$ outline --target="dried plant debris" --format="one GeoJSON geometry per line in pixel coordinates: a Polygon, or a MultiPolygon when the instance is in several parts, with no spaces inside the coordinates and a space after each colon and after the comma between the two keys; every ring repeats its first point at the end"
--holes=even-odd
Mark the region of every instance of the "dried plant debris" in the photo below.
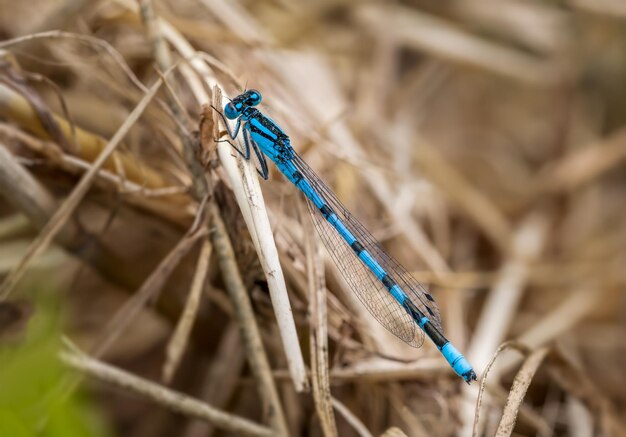
{"type": "Polygon", "coordinates": [[[626,9],[619,0],[548,2],[534,0],[319,2],[184,1],[18,2],[0,0],[0,265],[0,356],[0,372],[22,377],[10,389],[17,393],[45,379],[48,397],[25,409],[16,396],[2,396],[0,422],[0,434],[36,424],[39,432],[56,426],[53,404],[77,397],[78,388],[90,391],[87,413],[71,407],[74,415],[101,411],[99,420],[76,419],[84,435],[186,436],[251,435],[367,436],[372,435],[625,435],[626,277],[626,134],[626,9]],[[453,374],[431,344],[411,349],[385,330],[355,296],[316,232],[301,194],[270,162],[266,173],[252,147],[249,162],[236,153],[247,145],[228,138],[221,112],[230,100],[250,89],[259,89],[264,97],[258,108],[287,133],[296,152],[325,181],[341,203],[380,243],[438,301],[444,333],[472,363],[481,382],[468,387],[453,374]],[[43,315],[55,320],[45,352],[79,373],[49,372],[37,364],[14,373],[6,363],[27,362],[43,315]]]}

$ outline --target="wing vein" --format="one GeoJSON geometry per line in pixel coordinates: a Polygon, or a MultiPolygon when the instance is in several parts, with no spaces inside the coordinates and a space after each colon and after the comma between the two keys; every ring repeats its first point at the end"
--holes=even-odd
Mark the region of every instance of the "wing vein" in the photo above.
{"type": "MultiPolygon", "coordinates": [[[[326,220],[315,206],[308,200],[309,208],[316,228],[336,264],[346,280],[360,300],[378,321],[391,332],[407,343],[416,347],[421,346],[423,339],[423,333],[398,302],[391,295],[386,288],[361,260],[355,256],[352,249],[326,220]]],[[[316,192],[337,215],[370,254],[402,289],[415,305],[428,317],[437,328],[441,330],[441,321],[437,305],[421,284],[416,280],[393,258],[388,254],[360,222],[354,218],[333,193],[300,156],[296,155],[293,159],[294,165],[316,192]]]]}

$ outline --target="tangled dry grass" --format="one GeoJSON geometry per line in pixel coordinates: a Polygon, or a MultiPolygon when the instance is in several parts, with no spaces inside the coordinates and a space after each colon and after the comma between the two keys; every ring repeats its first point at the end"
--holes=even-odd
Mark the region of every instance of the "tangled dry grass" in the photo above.
{"type": "Polygon", "coordinates": [[[65,394],[87,384],[114,435],[142,436],[275,435],[343,436],[502,435],[624,435],[625,363],[626,160],[626,6],[619,0],[478,0],[381,2],[284,0],[269,2],[219,0],[90,2],[74,0],[16,2],[0,1],[0,157],[2,304],[1,338],[20,336],[38,304],[39,289],[59,300],[68,321],[60,360],[81,372],[58,382],[65,394]],[[448,337],[466,354],[484,380],[477,414],[478,385],[466,388],[429,344],[414,350],[391,337],[357,302],[315,237],[300,195],[272,167],[270,182],[260,185],[253,167],[237,158],[227,144],[214,142],[224,132],[209,104],[219,106],[246,87],[264,92],[263,109],[289,133],[294,146],[373,233],[437,298],[448,337]]]}

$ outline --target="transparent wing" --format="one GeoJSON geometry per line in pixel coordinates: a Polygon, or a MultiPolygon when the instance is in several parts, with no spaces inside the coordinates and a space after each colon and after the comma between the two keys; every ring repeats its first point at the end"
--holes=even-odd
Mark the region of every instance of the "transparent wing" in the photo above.
{"type": "Polygon", "coordinates": [[[366,308],[386,329],[411,346],[420,347],[423,342],[423,333],[405,310],[398,304],[385,287],[355,254],[347,243],[327,221],[311,201],[307,199],[307,203],[315,226],[321,238],[346,281],[366,308]]]}
{"type": "MultiPolygon", "coordinates": [[[[409,315],[393,298],[385,287],[367,267],[355,256],[353,251],[330,224],[324,218],[314,205],[308,204],[317,229],[337,265],[354,292],[377,320],[391,332],[410,345],[417,346],[421,345],[424,335],[409,315]]],[[[392,280],[396,282],[419,309],[430,318],[432,323],[443,332],[438,308],[433,298],[418,281],[413,278],[396,260],[389,256],[377,241],[357,219],[353,217],[332,192],[306,163],[297,154],[292,160],[304,177],[338,216],[344,224],[378,263],[386,270],[392,280]]]]}

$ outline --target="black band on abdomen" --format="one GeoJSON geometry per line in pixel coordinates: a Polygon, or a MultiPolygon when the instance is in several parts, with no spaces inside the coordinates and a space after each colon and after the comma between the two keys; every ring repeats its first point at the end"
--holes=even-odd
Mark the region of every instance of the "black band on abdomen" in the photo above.
{"type": "Polygon", "coordinates": [[[426,322],[423,327],[423,329],[425,332],[438,348],[440,348],[448,342],[448,341],[445,337],[432,323],[426,322]]]}
{"type": "Polygon", "coordinates": [[[332,213],[332,209],[327,205],[323,205],[320,209],[320,211],[325,218],[328,218],[332,213]]]}
{"type": "Polygon", "coordinates": [[[357,240],[356,240],[352,243],[351,247],[357,256],[364,250],[364,246],[357,240]]]}

